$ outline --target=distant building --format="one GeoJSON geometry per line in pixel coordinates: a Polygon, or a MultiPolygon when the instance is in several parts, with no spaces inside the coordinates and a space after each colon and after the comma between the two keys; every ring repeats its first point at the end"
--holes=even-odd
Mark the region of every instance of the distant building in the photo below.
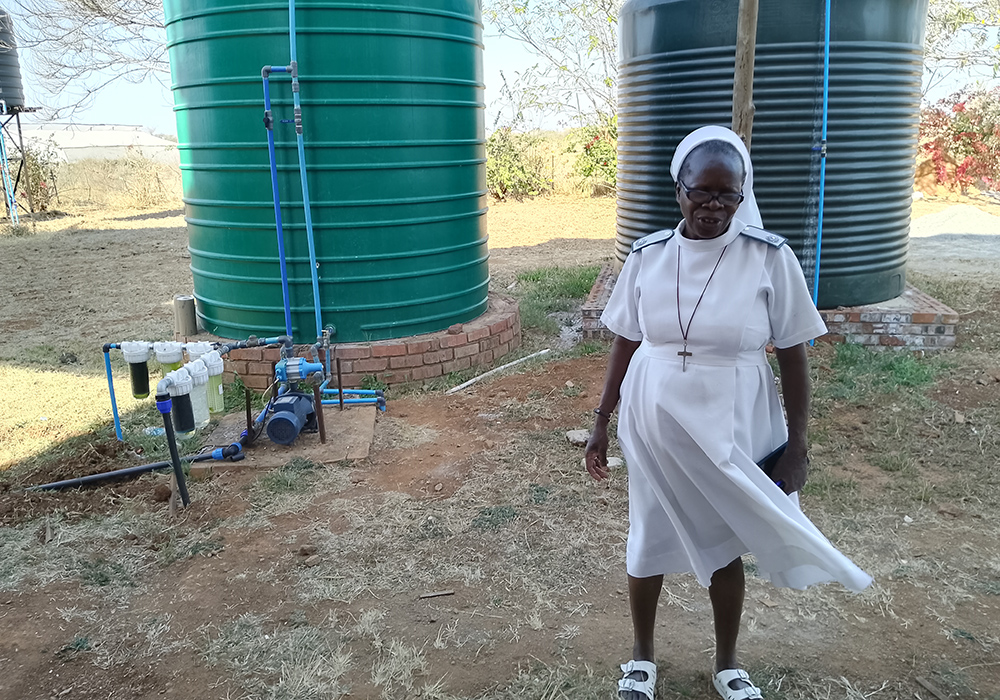
{"type": "Polygon", "coordinates": [[[133,155],[138,155],[158,162],[179,165],[179,156],[176,143],[149,133],[139,126],[122,125],[46,123],[42,124],[23,124],[22,129],[26,148],[42,150],[51,148],[54,157],[62,162],[73,162],[88,159],[117,159],[133,155]]]}

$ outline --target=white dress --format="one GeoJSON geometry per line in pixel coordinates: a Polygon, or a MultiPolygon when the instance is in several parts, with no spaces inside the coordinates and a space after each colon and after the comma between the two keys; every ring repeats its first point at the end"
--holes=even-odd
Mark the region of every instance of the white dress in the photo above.
{"type": "Polygon", "coordinates": [[[746,552],[755,555],[759,574],[778,586],[799,588],[834,580],[857,592],[869,586],[873,579],[842,555],[800,511],[797,495],[787,496],[755,464],[787,439],[787,428],[765,349],[769,341],[779,348],[791,347],[827,332],[812,302],[800,267],[792,251],[741,234],[746,225],[734,219],[727,234],[711,240],[688,240],[678,231],[667,241],[648,245],[629,254],[601,320],[615,334],[640,343],[622,383],[618,435],[628,468],[630,525],[627,548],[627,572],[636,577],[691,571],[706,588],[714,572],[746,552]],[[680,315],[685,326],[721,253],[722,259],[689,328],[686,371],[682,371],[683,340],[678,321],[677,296],[678,254],[680,258],[680,315]]]}

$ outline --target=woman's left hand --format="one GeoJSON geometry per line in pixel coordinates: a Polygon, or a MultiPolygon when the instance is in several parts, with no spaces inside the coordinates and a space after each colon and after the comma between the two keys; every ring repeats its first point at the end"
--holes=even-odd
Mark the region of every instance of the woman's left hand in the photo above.
{"type": "Polygon", "coordinates": [[[778,460],[772,472],[771,477],[774,482],[779,485],[787,495],[801,490],[807,481],[808,473],[808,458],[804,449],[796,450],[788,447],[778,460]]]}

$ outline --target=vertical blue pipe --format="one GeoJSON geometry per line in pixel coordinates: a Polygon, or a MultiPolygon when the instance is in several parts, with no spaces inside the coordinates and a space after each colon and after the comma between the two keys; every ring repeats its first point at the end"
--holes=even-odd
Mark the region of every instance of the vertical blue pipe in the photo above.
{"type": "Polygon", "coordinates": [[[829,92],[830,58],[831,28],[831,0],[826,0],[825,8],[823,92],[822,127],[820,158],[820,174],[818,216],[815,267],[813,285],[813,298],[814,304],[818,304],[818,289],[820,274],[822,237],[823,229],[825,188],[827,152],[829,92]]]}
{"type": "Polygon", "coordinates": [[[110,359],[110,349],[119,347],[117,344],[110,344],[104,352],[105,365],[113,414],[116,436],[119,442],[123,441],[123,437],[114,389],[110,359]]]}
{"type": "Polygon", "coordinates": [[[297,41],[295,0],[289,0],[289,33],[292,80],[293,103],[300,175],[308,245],[316,327],[316,338],[321,337],[323,328],[318,280],[318,275],[310,201],[306,172],[304,142],[301,115],[301,108],[297,64],[297,41]]]}
{"type": "Polygon", "coordinates": [[[272,190],[277,234],[277,239],[282,290],[286,335],[292,336],[292,327],[290,309],[290,300],[284,242],[283,228],[277,175],[275,145],[271,112],[269,81],[268,72],[286,72],[285,67],[271,67],[263,69],[263,84],[265,107],[265,111],[268,121],[266,125],[272,190]]]}

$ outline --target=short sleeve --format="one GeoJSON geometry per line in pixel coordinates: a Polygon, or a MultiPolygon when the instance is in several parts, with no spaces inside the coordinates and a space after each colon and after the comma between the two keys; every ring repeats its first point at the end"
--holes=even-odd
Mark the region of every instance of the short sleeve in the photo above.
{"type": "Polygon", "coordinates": [[[638,305],[640,294],[638,279],[641,266],[641,251],[636,251],[627,257],[601,318],[602,323],[615,334],[632,341],[641,341],[643,336],[639,320],[639,312],[638,305]]]}
{"type": "Polygon", "coordinates": [[[828,330],[813,302],[807,287],[802,270],[794,254],[788,246],[783,246],[776,251],[767,271],[770,278],[770,288],[768,292],[768,309],[772,341],[775,347],[788,348],[825,334],[828,330]]]}

